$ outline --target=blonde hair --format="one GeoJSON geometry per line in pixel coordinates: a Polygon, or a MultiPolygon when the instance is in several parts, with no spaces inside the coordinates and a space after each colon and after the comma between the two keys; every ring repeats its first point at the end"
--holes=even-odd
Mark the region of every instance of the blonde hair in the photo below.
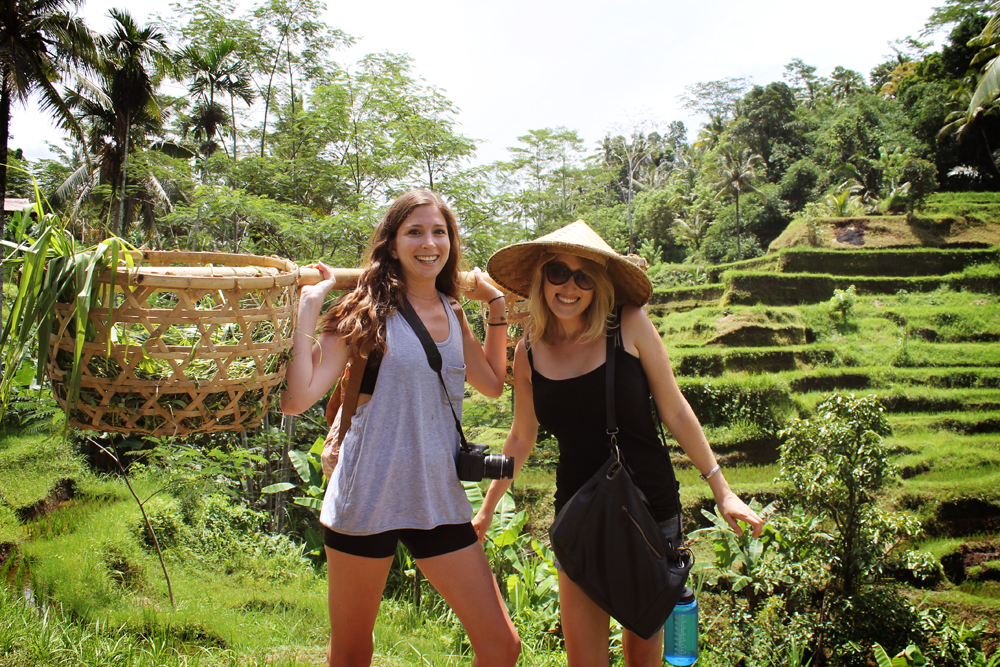
{"type": "MultiPolygon", "coordinates": [[[[614,286],[605,267],[596,262],[581,256],[584,271],[595,283],[593,300],[584,313],[587,319],[587,325],[579,342],[590,342],[603,336],[612,317],[615,305],[614,286]]],[[[528,307],[531,318],[527,325],[525,342],[528,347],[536,340],[540,340],[548,344],[552,343],[552,330],[553,314],[544,297],[544,265],[553,260],[557,256],[552,253],[543,253],[536,265],[530,286],[528,307]]]]}

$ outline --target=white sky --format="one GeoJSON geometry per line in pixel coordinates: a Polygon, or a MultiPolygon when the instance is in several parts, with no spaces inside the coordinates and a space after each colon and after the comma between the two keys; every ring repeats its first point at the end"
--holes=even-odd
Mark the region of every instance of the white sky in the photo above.
{"type": "MultiPolygon", "coordinates": [[[[864,74],[891,55],[890,41],[918,35],[935,6],[943,5],[945,0],[839,0],[835,3],[800,0],[579,0],[573,2],[550,0],[429,0],[420,4],[404,0],[344,0],[328,3],[326,23],[358,38],[357,45],[339,57],[344,62],[356,62],[366,53],[388,51],[412,55],[414,73],[440,89],[460,108],[461,133],[482,141],[476,161],[482,163],[508,158],[507,149],[531,129],[561,126],[577,130],[591,147],[615,124],[642,118],[685,121],[692,139],[702,120],[688,115],[677,100],[688,85],[731,77],[747,77],[760,86],[783,78],[784,66],[796,57],[817,68],[817,74],[827,76],[837,64],[864,74]]],[[[23,148],[29,160],[48,156],[45,140],[58,141],[62,133],[35,108],[14,107],[10,148],[23,148]]],[[[81,13],[94,29],[107,29],[107,9],[124,6],[142,23],[151,14],[169,12],[168,0],[88,0],[81,13]]]]}

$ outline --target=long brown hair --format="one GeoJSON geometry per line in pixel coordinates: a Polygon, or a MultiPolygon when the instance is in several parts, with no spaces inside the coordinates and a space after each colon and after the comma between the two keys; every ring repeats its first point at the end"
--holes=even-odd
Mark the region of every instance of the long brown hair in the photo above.
{"type": "Polygon", "coordinates": [[[437,290],[454,299],[459,297],[458,271],[461,261],[461,246],[456,217],[439,194],[426,190],[412,190],[401,195],[391,204],[370,239],[364,262],[365,268],[355,289],[342,297],[323,317],[321,331],[336,334],[346,339],[353,353],[365,357],[375,350],[384,353],[386,349],[386,320],[393,311],[401,307],[406,291],[400,262],[391,255],[390,246],[402,224],[418,206],[435,205],[446,222],[450,245],[449,257],[436,279],[437,290]]]}

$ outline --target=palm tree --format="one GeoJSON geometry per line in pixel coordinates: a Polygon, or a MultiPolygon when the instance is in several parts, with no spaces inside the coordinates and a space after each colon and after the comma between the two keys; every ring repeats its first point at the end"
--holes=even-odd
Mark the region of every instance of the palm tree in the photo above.
{"type": "MultiPolygon", "coordinates": [[[[112,183],[112,201],[118,195],[118,212],[114,229],[118,233],[123,232],[129,152],[135,148],[131,142],[134,125],[150,129],[158,123],[162,125],[162,117],[156,94],[159,82],[165,73],[174,69],[165,35],[151,24],[140,28],[126,10],[113,9],[109,12],[115,23],[111,34],[101,39],[100,49],[104,58],[103,74],[114,114],[111,136],[120,166],[120,178],[112,183]]],[[[139,137],[145,141],[145,131],[139,137]]]]}
{"type": "Polygon", "coordinates": [[[821,205],[825,210],[826,215],[833,217],[849,218],[863,214],[864,210],[863,198],[856,193],[863,189],[860,185],[844,182],[834,191],[829,193],[823,198],[821,205]]]}
{"type": "Polygon", "coordinates": [[[705,239],[712,222],[706,219],[702,220],[701,215],[696,213],[692,222],[679,217],[675,219],[671,231],[676,241],[689,248],[689,259],[696,257],[700,254],[701,246],[705,239]]]}
{"type": "Polygon", "coordinates": [[[2,90],[0,94],[0,202],[6,195],[6,169],[11,105],[14,100],[26,103],[32,92],[39,91],[43,109],[51,112],[82,141],[84,135],[55,84],[70,67],[81,67],[93,62],[94,52],[93,37],[81,19],[70,15],[68,7],[79,7],[83,0],[37,0],[33,2],[3,0],[0,4],[0,72],[2,76],[2,90]]]}
{"type": "Polygon", "coordinates": [[[755,154],[748,148],[741,149],[732,145],[727,145],[719,150],[719,162],[717,166],[715,186],[719,188],[716,198],[731,194],[735,197],[736,209],[736,226],[737,260],[741,260],[741,254],[739,204],[740,195],[747,190],[757,191],[753,184],[757,177],[757,171],[765,168],[764,162],[760,155],[755,154]]]}
{"type": "Polygon", "coordinates": [[[111,196],[103,212],[112,218],[112,233],[124,234],[135,210],[145,208],[146,224],[152,224],[148,197],[130,195],[126,187],[129,183],[128,166],[129,154],[148,145],[148,136],[162,131],[163,118],[156,91],[162,77],[174,69],[164,34],[152,26],[139,27],[127,11],[113,9],[109,13],[116,23],[110,34],[100,38],[98,45],[102,58],[95,81],[82,83],[76,90],[67,95],[67,104],[77,112],[79,121],[87,127],[91,152],[96,159],[96,170],[86,166],[77,170],[57,193],[60,198],[65,197],[69,188],[85,183],[84,195],[100,182],[111,187],[111,196]]]}
{"type": "Polygon", "coordinates": [[[726,115],[709,113],[709,121],[703,124],[699,132],[697,140],[694,145],[696,147],[702,147],[709,150],[714,149],[719,143],[726,128],[726,115]]]}
{"type": "Polygon", "coordinates": [[[969,42],[969,46],[978,46],[983,47],[971,63],[975,65],[986,61],[982,68],[982,74],[975,89],[968,102],[967,115],[972,116],[976,110],[995,103],[1000,93],[1000,55],[997,55],[997,42],[1000,37],[1000,4],[995,4],[995,11],[980,35],[969,42]]]}
{"type": "MultiPolygon", "coordinates": [[[[12,101],[25,103],[33,92],[40,92],[43,110],[51,113],[81,140],[85,137],[55,84],[72,67],[85,66],[93,58],[93,37],[82,21],[71,15],[69,8],[79,7],[83,0],[1,0],[0,5],[0,238],[3,238],[4,220],[2,205],[6,195],[9,130],[12,101]]],[[[0,289],[2,289],[2,274],[0,274],[0,289]]]]}
{"type": "Polygon", "coordinates": [[[993,153],[986,131],[987,121],[996,117],[1000,111],[1000,100],[995,96],[991,97],[979,94],[986,78],[985,74],[976,87],[974,95],[970,90],[972,81],[960,81],[954,85],[950,97],[953,110],[946,118],[946,124],[937,135],[939,140],[951,134],[961,143],[978,131],[985,153],[984,160],[988,162],[994,174],[1000,179],[1000,169],[993,158],[993,153]]]}
{"type": "Polygon", "coordinates": [[[252,89],[249,69],[246,61],[238,57],[238,44],[234,39],[225,38],[205,49],[190,45],[181,52],[180,60],[193,78],[189,88],[190,93],[201,98],[201,102],[195,107],[191,125],[197,137],[201,131],[206,135],[206,144],[202,147],[207,156],[219,148],[214,138],[219,132],[218,127],[227,121],[226,114],[215,98],[217,90],[230,96],[230,115],[233,136],[232,159],[237,159],[237,134],[235,122],[235,99],[239,98],[249,105],[253,102],[255,96],[252,89]]]}
{"type": "MultiPolygon", "coordinates": [[[[157,181],[145,178],[140,181],[125,172],[127,156],[123,150],[125,145],[116,133],[122,125],[121,110],[112,101],[113,82],[107,73],[101,73],[98,83],[69,94],[66,99],[76,111],[80,122],[86,127],[93,163],[80,166],[49,198],[51,205],[57,206],[71,198],[75,199],[71,217],[75,217],[84,200],[94,194],[99,185],[110,186],[112,194],[104,203],[101,218],[115,217],[115,234],[126,235],[134,217],[133,212],[139,211],[148,235],[153,231],[153,206],[156,201],[168,202],[167,196],[157,181]]],[[[162,131],[162,122],[159,116],[151,115],[146,107],[130,114],[128,150],[133,151],[149,146],[148,136],[162,131]]]]}

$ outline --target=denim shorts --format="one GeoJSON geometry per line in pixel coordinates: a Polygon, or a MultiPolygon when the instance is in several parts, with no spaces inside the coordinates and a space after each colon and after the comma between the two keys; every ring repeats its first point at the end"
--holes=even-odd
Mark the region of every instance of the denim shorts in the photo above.
{"type": "MultiPolygon", "coordinates": [[[[680,546],[678,543],[681,532],[681,524],[680,517],[676,515],[662,521],[657,522],[664,535],[670,542],[676,546],[680,546]]],[[[554,566],[562,572],[562,568],[557,559],[553,554],[554,566]]]]}

